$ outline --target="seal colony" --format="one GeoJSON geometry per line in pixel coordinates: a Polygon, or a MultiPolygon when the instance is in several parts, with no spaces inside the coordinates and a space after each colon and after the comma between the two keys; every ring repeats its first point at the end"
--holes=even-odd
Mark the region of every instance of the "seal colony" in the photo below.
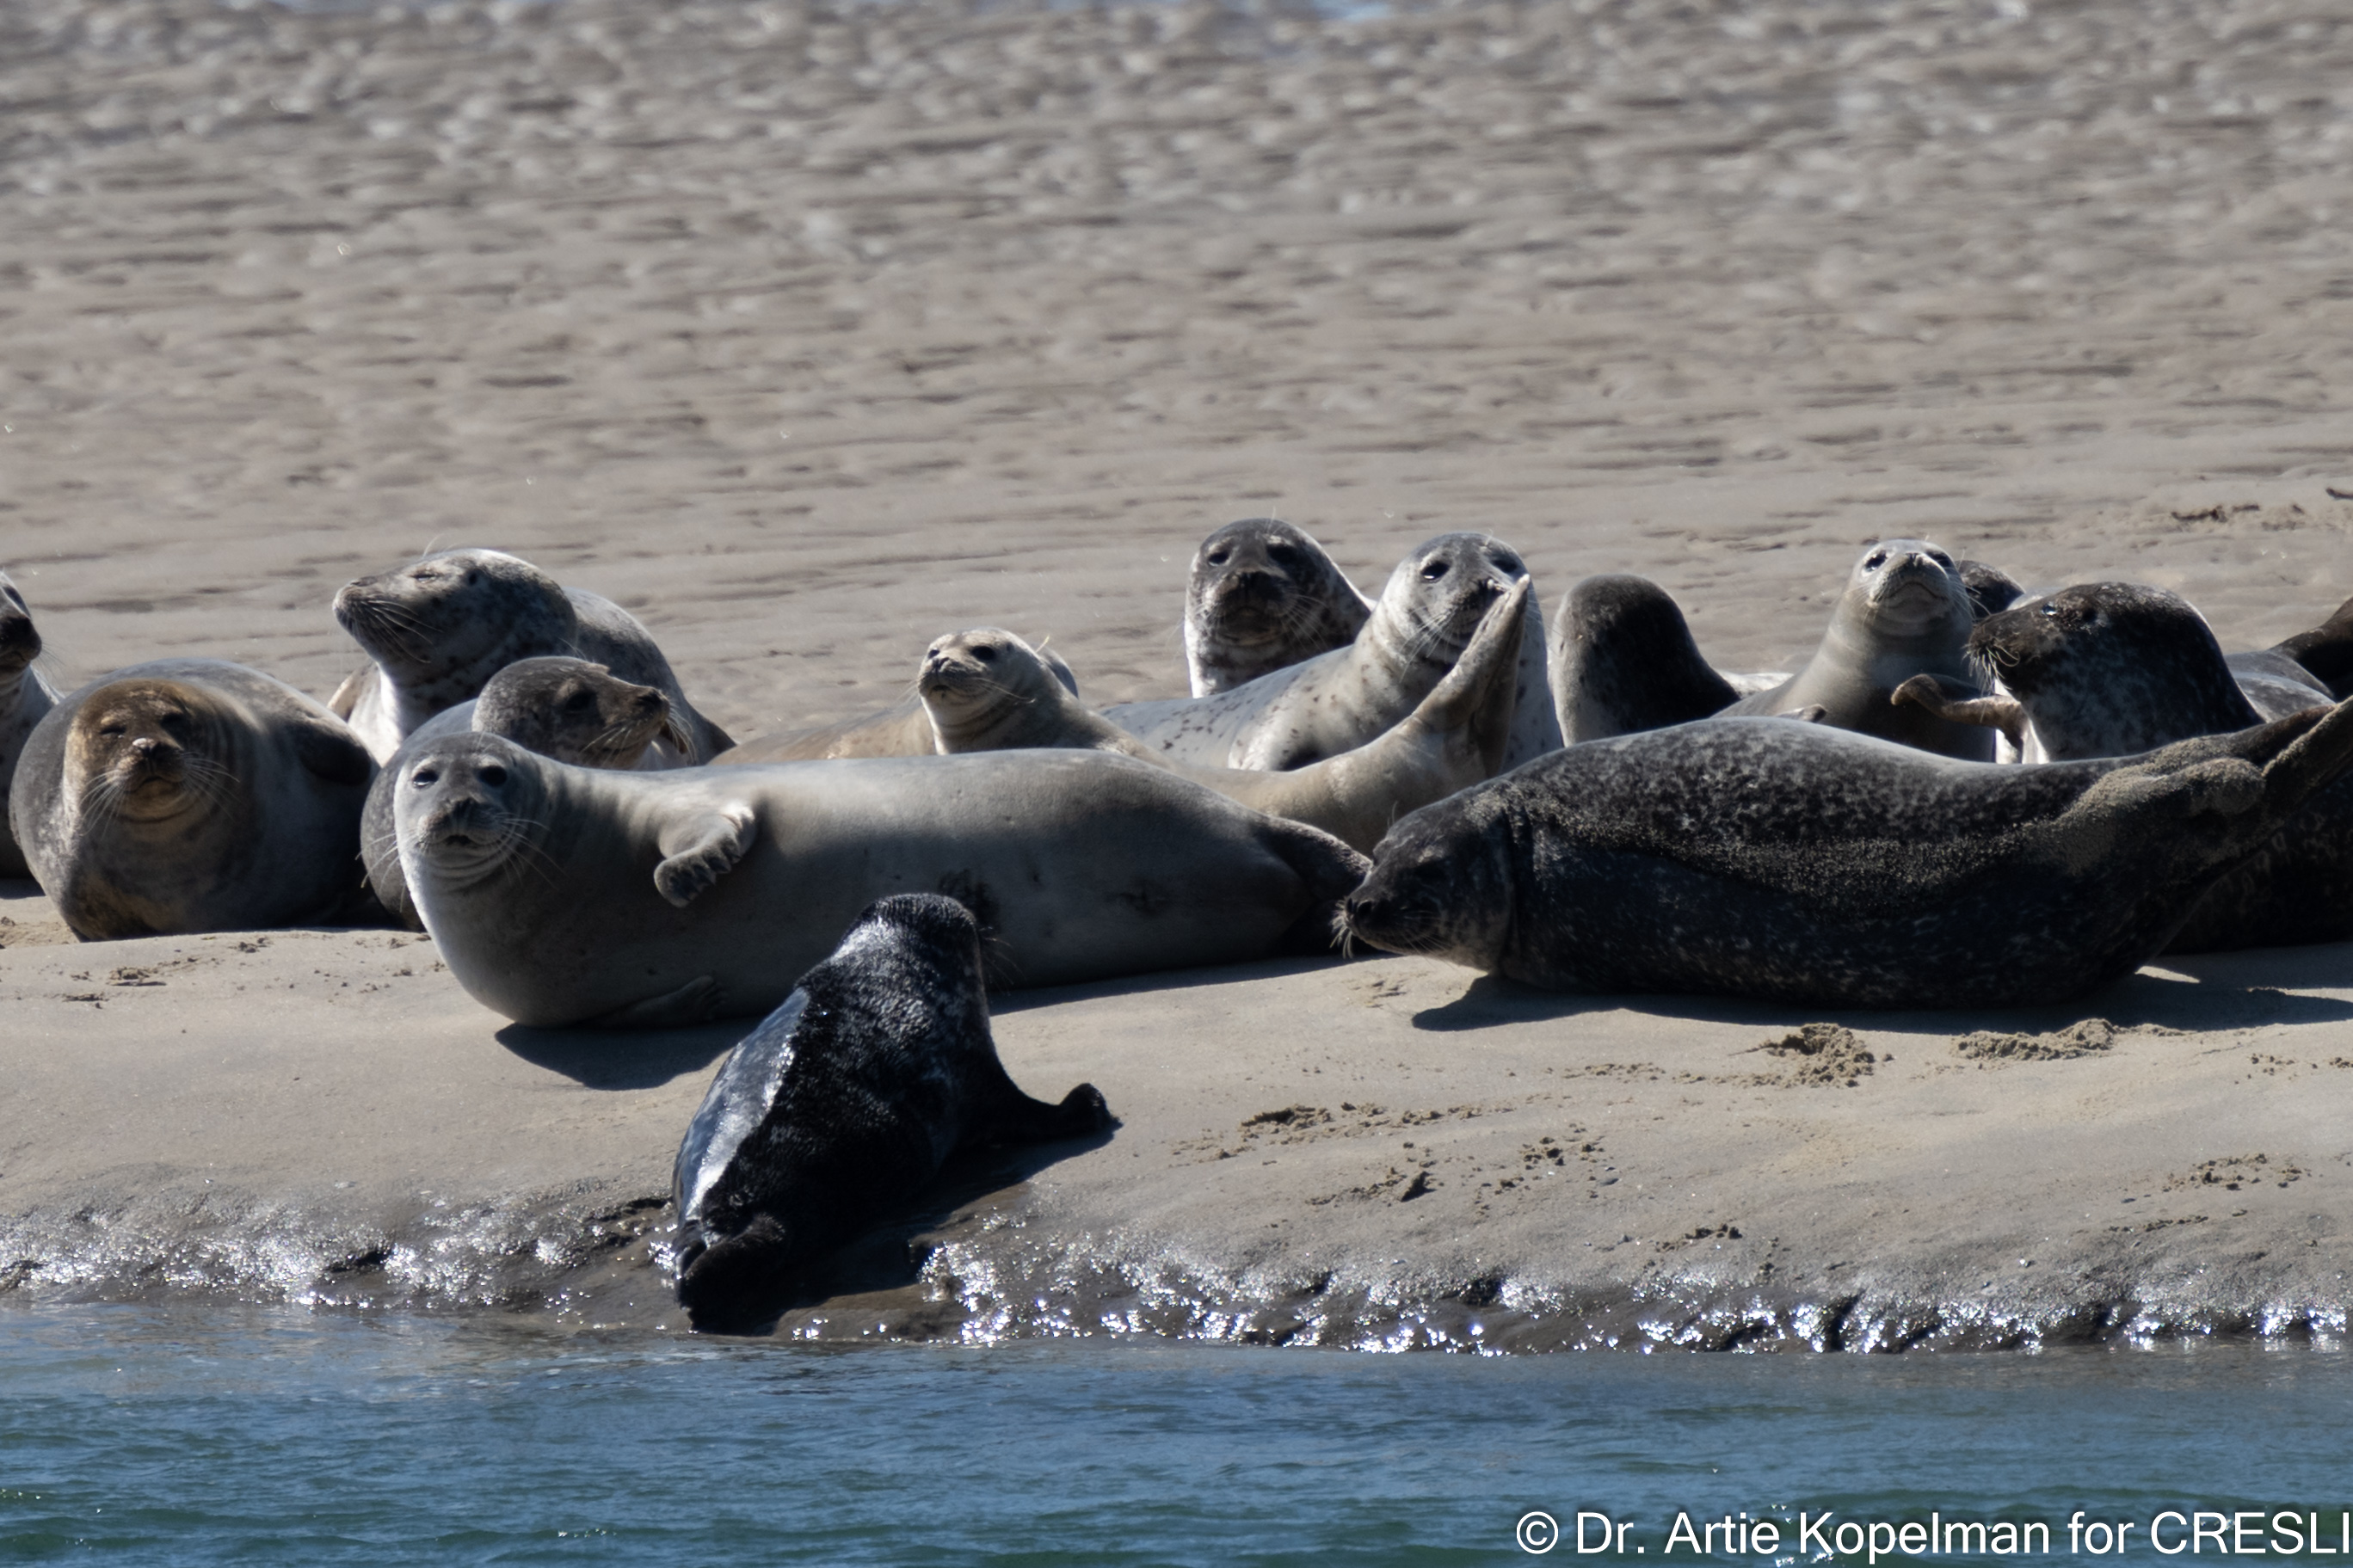
{"type": "Polygon", "coordinates": [[[986,993],[1361,946],[1433,955],[1546,988],[1714,993],[1843,1005],[1947,1007],[2063,1001],[2179,947],[2339,940],[2353,931],[2353,610],[2269,648],[2227,657],[2190,605],[2162,590],[2096,584],[2032,598],[2004,573],[1920,540],[1881,541],[1857,559],[1815,654],[1792,675],[1718,671],[1666,590],[1633,575],[1586,578],[1559,602],[1550,643],[1519,552],[1484,532],[1444,533],[1407,554],[1369,605],[1317,542],[1289,523],[1252,518],[1215,531],[1195,555],[1184,618],[1191,695],[1096,710],[1046,647],[990,626],[940,636],[923,652],[911,700],[886,712],[737,743],[693,706],[648,629],[610,602],[497,550],[457,549],[345,585],[333,607],[369,660],[325,705],[243,666],[186,658],[128,667],[61,698],[32,666],[42,647],[22,593],[0,576],[0,753],[11,841],[79,938],[392,920],[427,931],[466,991],[522,1026],[662,1026],[774,1012],[721,1066],[676,1161],[678,1290],[699,1327],[740,1327],[771,1318],[821,1255],[911,1201],[955,1150],[1103,1135],[1113,1124],[1086,1085],[1052,1105],[1016,1089],[989,1045],[986,993]]]}

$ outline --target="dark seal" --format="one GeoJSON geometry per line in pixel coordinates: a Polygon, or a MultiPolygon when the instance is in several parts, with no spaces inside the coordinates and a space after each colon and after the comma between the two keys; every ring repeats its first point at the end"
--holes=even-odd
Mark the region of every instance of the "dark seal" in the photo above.
{"type": "Polygon", "coordinates": [[[863,911],[831,956],[802,974],[791,994],[723,1063],[689,1128],[675,1163],[677,1295],[697,1330],[744,1331],[773,1322],[807,1266],[916,1199],[951,1155],[962,1151],[1091,1137],[1113,1126],[1103,1098],[1092,1085],[1078,1085],[1057,1105],[1030,1098],[1014,1084],[1000,1062],[991,1035],[976,923],[960,903],[936,894],[887,897],[863,911]]]}
{"type": "Polygon", "coordinates": [[[1660,585],[1636,575],[1613,574],[1588,577],[1573,585],[1557,608],[1552,631],[1551,676],[1559,726],[1568,744],[1667,727],[1714,715],[1739,700],[1736,688],[1703,658],[1679,605],[1660,585]]]}
{"type": "Polygon", "coordinates": [[[1208,535],[1194,556],[1188,584],[1184,635],[1192,696],[1202,698],[1352,643],[1373,608],[1318,542],[1304,531],[1274,518],[1251,518],[1230,522],[1208,535]]]}
{"type": "Polygon", "coordinates": [[[10,792],[22,750],[35,729],[54,705],[58,695],[34,665],[44,646],[22,592],[5,573],[0,573],[0,879],[30,877],[30,868],[7,823],[10,792]]]}
{"type": "Polygon", "coordinates": [[[2000,568],[1974,560],[1963,559],[1957,563],[1957,570],[1976,619],[1980,621],[2009,607],[2025,595],[2023,587],[2000,568]]]}
{"type": "Polygon", "coordinates": [[[1957,762],[1821,725],[1724,718],[1573,747],[1403,818],[1377,849],[1373,872],[1345,905],[1346,932],[1376,948],[1432,955],[1550,989],[1610,993],[1711,993],[1813,1005],[1888,1007],[1976,1007],[2061,1002],[2127,973],[2162,950],[2201,898],[2353,761],[2353,702],[2225,736],[2194,739],[2136,759],[2004,768],[1957,762]]]}

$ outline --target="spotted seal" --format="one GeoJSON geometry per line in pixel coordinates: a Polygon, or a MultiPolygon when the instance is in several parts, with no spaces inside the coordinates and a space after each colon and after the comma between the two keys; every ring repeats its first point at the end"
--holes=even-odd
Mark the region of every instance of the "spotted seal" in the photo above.
{"type": "Polygon", "coordinates": [[[565,587],[540,568],[513,555],[480,548],[442,552],[397,570],[354,580],[336,594],[334,616],[375,662],[347,679],[329,701],[333,711],[346,718],[379,763],[387,762],[406,737],[435,714],[477,696],[492,674],[519,659],[568,655],[603,665],[620,678],[659,689],[668,700],[693,745],[681,754],[668,739],[656,742],[670,763],[702,763],[733,744],[730,737],[689,703],[670,665],[644,626],[618,606],[593,593],[565,587]]]}
{"type": "Polygon", "coordinates": [[[418,727],[371,785],[362,820],[362,847],[370,889],[394,920],[411,930],[424,930],[407,891],[397,851],[390,784],[406,752],[438,736],[472,731],[501,736],[537,753],[576,766],[624,770],[659,764],[655,743],[668,739],[671,752],[690,753],[694,742],[659,689],[620,679],[601,665],[556,655],[516,661],[491,677],[477,698],[443,710],[418,727]]]}
{"type": "Polygon", "coordinates": [[[347,726],[310,698],[259,672],[222,661],[178,658],[121,668],[58,700],[26,743],[10,798],[11,825],[37,878],[75,934],[88,940],[352,921],[373,912],[361,879],[358,825],[375,764],[347,726]]]}
{"type": "Polygon", "coordinates": [[[1976,761],[1991,761],[1995,748],[1986,729],[1948,721],[1918,707],[1893,701],[1894,691],[1911,677],[1926,674],[1947,679],[1957,689],[1973,689],[1974,679],[1963,648],[1976,618],[1954,557],[1931,542],[1897,539],[1874,543],[1858,559],[1820,646],[1805,668],[1780,687],[1749,696],[1723,710],[1725,717],[1791,714],[1939,753],[1976,761]]]}
{"type": "MultiPolygon", "coordinates": [[[[1361,633],[1347,646],[1212,696],[1120,704],[1103,710],[1114,723],[1157,748],[1167,760],[1198,765],[1279,770],[1300,767],[1361,746],[1404,718],[1433,689],[1474,636],[1488,606],[1528,574],[1518,553],[1487,534],[1458,532],[1434,538],[1409,554],[1396,568],[1361,633]]],[[[1528,600],[1515,683],[1514,715],[1504,765],[1510,767],[1561,743],[1546,679],[1545,637],[1537,603],[1528,600]]]]}
{"type": "MultiPolygon", "coordinates": [[[[1948,710],[2003,725],[2028,761],[2069,761],[2131,755],[2198,736],[2232,732],[2331,702],[2325,691],[2265,673],[2243,673],[2232,666],[2203,617],[2185,600],[2165,589],[2119,583],[2074,585],[2021,604],[1980,624],[1969,640],[1971,657],[2000,678],[2001,695],[1948,710]]],[[[2353,936],[2353,779],[2342,779],[2319,791],[2253,856],[2228,872],[2199,903],[2168,949],[2179,952],[2339,941],[2353,936]]]]}
{"type": "Polygon", "coordinates": [[[1522,612],[1530,589],[1525,579],[1490,609],[1477,637],[1435,689],[1404,721],[1360,748],[1285,773],[1172,763],[1062,690],[1026,643],[1010,633],[987,627],[937,640],[927,652],[917,683],[942,753],[1055,747],[1097,750],[1140,757],[1265,813],[1317,826],[1360,850],[1371,848],[1397,816],[1493,775],[1502,764],[1512,719],[1522,612]]]}
{"type": "Polygon", "coordinates": [[[1207,536],[1192,560],[1183,634],[1193,697],[1212,695],[1352,643],[1374,609],[1314,539],[1294,525],[1269,517],[1232,521],[1207,536]]]}
{"type": "Polygon", "coordinates": [[[524,1025],[657,1024],[767,1011],[870,901],[896,891],[945,891],[972,908],[987,933],[992,975],[1006,984],[1047,985],[1266,956],[1289,943],[1329,945],[1333,904],[1362,875],[1365,858],[1326,834],[1251,810],[1134,759],[1092,752],[1040,751],[621,773],[567,767],[488,735],[439,737],[416,751],[395,779],[397,840],[406,885],[452,973],[475,998],[524,1025]]]}
{"type": "Polygon", "coordinates": [[[1345,905],[1351,938],[1395,952],[1426,953],[1549,989],[1731,994],[1799,1004],[1879,1007],[1978,1007],[2059,1003],[2129,972],[2161,950],[2209,890],[2353,762],[2353,702],[2228,735],[2190,740],[2135,758],[2007,768],[1973,764],[1834,728],[1751,718],[1718,719],[1577,746],[1403,818],[1377,849],[1373,872],[1345,905]]]}
{"type": "Polygon", "coordinates": [[[1034,1100],[1018,1089],[1000,1062],[991,1036],[978,929],[965,908],[941,895],[906,894],[878,900],[858,918],[831,955],[800,976],[787,998],[723,1060],[691,1121],[674,1162],[676,1295],[697,1330],[749,1330],[774,1321],[807,1266],[915,1199],[957,1151],[1097,1136],[1113,1125],[1103,1097],[1089,1083],[1073,1088],[1059,1104],[1034,1100]]]}
{"type": "MultiPolygon", "coordinates": [[[[899,757],[938,754],[933,723],[920,697],[910,697],[891,709],[829,725],[804,728],[754,738],[711,759],[716,764],[728,765],[879,757],[899,757]]],[[[1060,656],[1040,645],[1034,651],[1070,696],[1078,696],[1076,675],[1060,656]]]]}
{"type": "Polygon", "coordinates": [[[0,573],[0,879],[22,879],[32,873],[7,822],[11,786],[24,745],[38,723],[55,705],[58,695],[34,663],[44,647],[24,595],[5,573],[0,573]]]}

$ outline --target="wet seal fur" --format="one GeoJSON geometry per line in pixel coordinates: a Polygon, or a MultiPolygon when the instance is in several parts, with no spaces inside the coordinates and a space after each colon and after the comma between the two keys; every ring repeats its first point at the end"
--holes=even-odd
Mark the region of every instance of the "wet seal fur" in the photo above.
{"type": "Polygon", "coordinates": [[[753,1330],[775,1321],[806,1267],[916,1199],[956,1152],[1091,1137],[1109,1131],[1113,1120],[1099,1090],[1082,1083],[1056,1105],[1023,1094],[1000,1064],[990,1029],[977,926],[964,907],[943,896],[917,894],[883,899],[862,912],[831,955],[799,977],[789,997],[723,1060],[691,1123],[674,1163],[677,1294],[696,1330],[753,1330]]]}
{"type": "Polygon", "coordinates": [[[985,627],[937,640],[927,652],[917,682],[942,754],[1011,749],[1074,748],[1125,754],[1161,766],[1260,811],[1321,828],[1359,850],[1370,850],[1398,816],[1494,775],[1504,755],[1512,719],[1521,616],[1531,586],[1524,580],[1493,605],[1471,646],[1430,696],[1398,725],[1361,748],[1289,772],[1199,767],[1171,763],[1061,689],[1029,645],[1009,632],[985,627]]]}
{"type": "Polygon", "coordinates": [[[1752,719],[1716,719],[1571,748],[1404,818],[1377,849],[1374,872],[1345,904],[1351,938],[1392,952],[1425,953],[1553,990],[1610,993],[1708,993],[1813,1005],[1879,1007],[1979,1007],[2059,1003],[2130,972],[2163,949],[2204,894],[2353,762],[2353,702],[2226,736],[2196,739],[2131,759],[2004,768],[1964,763],[1829,727],[1752,719]]]}
{"type": "MultiPolygon", "coordinates": [[[[2122,583],[2078,584],[2016,605],[1979,625],[1969,642],[1971,657],[2000,678],[2001,696],[1962,707],[2006,728],[2029,761],[2068,761],[2130,755],[2200,736],[2243,731],[2273,719],[2330,704],[2327,696],[2310,684],[2236,668],[2195,608],[2168,590],[2122,583]]],[[[2167,951],[2193,952],[2353,939],[2353,777],[2319,790],[2257,853],[2225,875],[2198,904],[2167,951]]]]}
{"type": "Polygon", "coordinates": [[[0,879],[22,879],[33,875],[8,824],[9,802],[13,782],[25,744],[39,722],[56,704],[58,695],[34,663],[44,647],[26,602],[17,585],[4,573],[0,573],[0,879]]]}
{"type": "Polygon", "coordinates": [[[667,740],[657,743],[672,765],[701,763],[733,744],[724,731],[693,709],[649,631],[619,606],[592,593],[565,587],[548,574],[518,557],[488,549],[463,549],[436,553],[398,570],[353,580],[336,594],[335,616],[374,662],[343,682],[328,705],[347,721],[379,763],[389,762],[403,740],[437,714],[477,696],[492,675],[512,662],[542,656],[572,656],[602,665],[622,679],[655,687],[666,696],[692,745],[682,750],[667,740]]]}
{"type": "MultiPolygon", "coordinates": [[[[1463,532],[1442,535],[1419,547],[1397,566],[1364,628],[1350,645],[1211,696],[1120,704],[1103,710],[1113,722],[1156,748],[1166,760],[1197,765],[1276,770],[1300,767],[1362,746],[1402,720],[1435,688],[1474,637],[1488,606],[1528,574],[1518,553],[1489,535],[1463,532]]],[[[1510,767],[1562,744],[1548,688],[1542,616],[1533,595],[1527,603],[1516,674],[1514,720],[1504,766],[1510,767]]]]}
{"type": "Polygon", "coordinates": [[[1977,620],[1955,559],[1932,542],[1897,539],[1873,544],[1858,560],[1817,652],[1804,668],[1782,686],[1747,697],[1724,710],[1725,716],[1793,715],[1949,756],[1976,761],[1992,761],[1994,743],[1983,728],[1952,721],[1918,707],[1894,702],[1894,692],[1913,676],[1933,674],[1974,695],[1974,676],[1963,650],[1977,620]]]}
{"type": "Polygon", "coordinates": [[[1184,636],[1192,697],[1210,696],[1352,643],[1374,609],[1314,538],[1294,525],[1269,517],[1232,521],[1207,536],[1194,557],[1188,581],[1184,636]]]}
{"type": "Polygon", "coordinates": [[[524,1025],[659,1025],[767,1011],[870,901],[898,891],[945,891],[980,918],[997,984],[1047,985],[1263,957],[1290,946],[1328,948],[1335,903],[1362,876],[1366,859],[1327,834],[1255,812],[1137,760],[1092,752],[1042,751],[623,773],[566,767],[493,736],[439,737],[415,752],[395,780],[397,839],[406,885],[453,975],[476,999],[524,1025]]]}
{"type": "Polygon", "coordinates": [[[68,925],[84,941],[373,920],[376,915],[359,875],[359,817],[375,766],[355,736],[322,705],[274,679],[230,662],[189,659],[150,662],[115,671],[58,701],[27,740],[10,798],[11,825],[38,879],[68,925]]]}
{"type": "Polygon", "coordinates": [[[565,656],[518,660],[492,676],[478,698],[446,710],[417,728],[372,784],[363,816],[362,848],[369,887],[393,920],[413,931],[425,929],[407,891],[397,852],[391,784],[406,756],[417,745],[438,736],[470,731],[499,735],[541,755],[577,766],[625,770],[659,765],[655,744],[667,739],[671,752],[691,752],[693,743],[660,689],[621,679],[602,666],[565,656]]]}
{"type": "MultiPolygon", "coordinates": [[[[933,725],[919,697],[910,697],[890,709],[829,725],[803,728],[754,738],[711,759],[715,763],[726,765],[879,757],[902,757],[938,754],[933,725]]],[[[1034,650],[1070,696],[1078,696],[1078,682],[1069,665],[1057,654],[1040,645],[1034,650]]]]}

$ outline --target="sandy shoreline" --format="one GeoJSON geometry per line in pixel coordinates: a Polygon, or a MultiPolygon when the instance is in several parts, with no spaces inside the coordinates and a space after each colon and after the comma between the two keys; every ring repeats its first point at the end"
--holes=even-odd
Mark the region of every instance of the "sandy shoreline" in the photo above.
{"type": "MultiPolygon", "coordinates": [[[[2184,593],[2235,649],[2311,626],[2353,592],[2353,283],[2342,136],[2353,32],[2323,6],[1873,7],[1871,23],[1795,4],[1645,24],[1554,5],[1335,21],[1185,5],[1100,9],[566,4],[318,17],[178,0],[42,3],[0,19],[0,547],[69,682],[146,657],[233,657],[324,696],[356,660],[325,608],[335,585],[439,542],[505,546],[627,605],[657,632],[697,704],[740,736],[886,706],[933,637],[981,623],[1051,639],[1101,703],[1183,689],[1176,618],[1192,545],[1219,521],[1271,510],[1306,525],[1367,588],[1406,548],[1444,529],[1489,528],[1526,554],[1548,608],[1578,575],[1631,569],[1668,585],[1719,663],[1764,669],[1804,657],[1860,542],[1916,532],[2041,585],[2123,576],[2184,593]]],[[[1547,999],[1410,960],[1252,969],[998,998],[1003,1054],[1034,1093],[1094,1080],[1124,1122],[1111,1142],[1029,1169],[962,1172],[936,1212],[861,1250],[790,1333],[1158,1331],[1335,1342],[1671,1343],[1984,1345],[2084,1333],[2343,1331],[2353,1201],[2353,953],[2333,947],[2171,963],[2044,1016],[1819,1015],[1674,999],[1547,999]],[[1762,1044],[1810,1021],[1846,1025],[1879,1060],[1852,1086],[1810,1087],[1762,1044]],[[2048,1061],[1959,1055],[1973,1029],[2049,1034],[2094,1016],[2119,1026],[2107,1050],[2048,1061]]],[[[324,1301],[550,1307],[563,1321],[672,1322],[652,1257],[676,1139],[731,1028],[597,1040],[508,1030],[395,932],[301,932],[72,947],[22,884],[0,892],[0,1298],[205,1288],[324,1301]]]]}

